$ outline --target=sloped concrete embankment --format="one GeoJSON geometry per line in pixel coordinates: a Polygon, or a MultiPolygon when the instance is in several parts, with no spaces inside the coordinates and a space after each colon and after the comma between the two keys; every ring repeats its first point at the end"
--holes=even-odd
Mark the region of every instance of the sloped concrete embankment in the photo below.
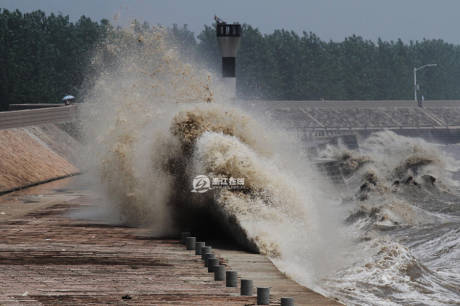
{"type": "Polygon", "coordinates": [[[76,158],[75,153],[79,143],[76,140],[54,124],[46,124],[46,125],[18,128],[0,130],[0,194],[47,182],[77,174],[79,170],[75,165],[76,158]]]}

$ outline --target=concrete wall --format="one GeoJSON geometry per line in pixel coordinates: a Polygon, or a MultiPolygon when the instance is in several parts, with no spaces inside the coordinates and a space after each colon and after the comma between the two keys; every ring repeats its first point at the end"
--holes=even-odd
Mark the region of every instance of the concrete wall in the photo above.
{"type": "Polygon", "coordinates": [[[245,101],[248,107],[263,113],[273,119],[283,123],[288,128],[310,130],[339,129],[379,129],[386,128],[393,129],[416,128],[435,128],[460,127],[460,101],[426,101],[423,108],[418,107],[414,101],[245,101]]]}
{"type": "Polygon", "coordinates": [[[76,117],[78,113],[78,106],[74,105],[69,106],[53,107],[48,108],[34,109],[0,112],[0,129],[17,128],[17,127],[34,126],[42,124],[55,123],[68,122],[73,121],[76,117]]]}
{"type": "Polygon", "coordinates": [[[16,128],[0,130],[0,194],[40,183],[49,181],[68,176],[77,174],[79,170],[71,160],[76,161],[75,153],[78,142],[62,130],[51,124],[41,126],[37,126],[25,128],[16,128]]]}
{"type": "Polygon", "coordinates": [[[455,100],[425,101],[422,108],[418,106],[416,102],[407,100],[372,101],[260,101],[244,101],[246,107],[260,113],[261,112],[272,120],[276,121],[286,128],[297,131],[299,135],[307,139],[336,138],[342,135],[353,135],[366,136],[373,132],[387,129],[402,135],[414,137],[422,137],[430,141],[446,143],[455,143],[460,142],[460,101],[455,100]]]}

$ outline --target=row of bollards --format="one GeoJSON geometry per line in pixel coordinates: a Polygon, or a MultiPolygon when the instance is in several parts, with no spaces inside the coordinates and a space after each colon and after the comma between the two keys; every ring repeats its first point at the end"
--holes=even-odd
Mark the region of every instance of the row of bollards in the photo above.
{"type": "MultiPolygon", "coordinates": [[[[205,242],[197,242],[195,237],[191,236],[191,232],[181,232],[181,243],[186,245],[187,250],[195,250],[195,255],[200,255],[204,262],[204,266],[208,268],[208,273],[214,273],[214,281],[225,281],[227,287],[237,287],[238,275],[236,271],[225,271],[225,266],[220,264],[220,262],[216,255],[212,253],[212,246],[205,246],[205,242]]],[[[270,299],[270,287],[257,287],[257,305],[269,305],[270,299]]],[[[240,296],[253,296],[253,281],[248,279],[241,279],[240,296]]],[[[294,299],[289,297],[283,297],[281,300],[281,306],[294,306],[294,299]]]]}

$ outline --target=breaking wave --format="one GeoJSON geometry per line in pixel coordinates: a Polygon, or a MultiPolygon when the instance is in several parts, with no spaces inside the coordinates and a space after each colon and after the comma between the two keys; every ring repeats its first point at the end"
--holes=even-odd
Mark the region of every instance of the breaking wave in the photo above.
{"type": "Polygon", "coordinates": [[[332,187],[308,161],[303,145],[296,136],[266,123],[262,119],[248,113],[227,98],[225,90],[211,73],[181,61],[178,50],[168,42],[166,30],[156,29],[149,36],[126,32],[107,44],[94,60],[99,72],[86,96],[82,115],[88,150],[86,154],[86,167],[91,176],[99,179],[94,185],[106,200],[104,218],[113,222],[149,228],[153,236],[173,235],[186,228],[213,231],[201,225],[209,217],[225,224],[224,228],[233,239],[248,249],[266,254],[278,262],[291,262],[283,271],[297,273],[300,265],[309,286],[315,286],[316,282],[342,262],[341,250],[345,248],[348,241],[337,211],[339,202],[332,187]],[[220,178],[240,178],[244,180],[244,189],[216,188],[204,194],[192,193],[192,179],[198,175],[220,178]],[[322,253],[329,250],[332,255],[325,258],[322,253]]]}
{"type": "MultiPolygon", "coordinates": [[[[424,226],[445,222],[441,206],[425,204],[430,199],[455,188],[455,183],[449,174],[458,166],[453,159],[441,154],[438,148],[421,140],[402,137],[390,132],[378,133],[361,142],[359,153],[330,145],[321,154],[342,172],[346,187],[345,191],[332,183],[309,160],[303,143],[298,138],[238,106],[230,99],[216,77],[204,69],[184,62],[178,49],[169,42],[167,29],[155,28],[149,33],[140,34],[130,30],[118,32],[106,42],[96,54],[93,63],[97,74],[91,80],[81,112],[87,150],[83,155],[84,166],[104,204],[98,216],[106,221],[148,228],[154,236],[174,235],[183,229],[214,230],[207,225],[210,218],[226,225],[220,228],[246,249],[266,254],[284,272],[300,283],[349,304],[378,304],[419,301],[448,302],[457,297],[430,265],[421,264],[413,247],[396,240],[396,233],[407,226],[424,226]],[[198,175],[219,178],[244,178],[244,188],[215,188],[206,193],[192,193],[192,180],[198,175]],[[381,234],[389,229],[394,231],[391,237],[381,234]]],[[[438,252],[453,255],[450,251],[437,247],[438,252]]]]}
{"type": "MultiPolygon", "coordinates": [[[[382,305],[399,304],[412,305],[453,304],[459,301],[459,274],[448,267],[458,265],[460,259],[458,255],[459,238],[455,229],[459,225],[458,186],[453,174],[459,171],[459,162],[443,150],[443,146],[426,142],[422,139],[404,137],[389,131],[381,131],[373,134],[359,143],[359,150],[351,151],[339,146],[327,146],[321,153],[322,157],[331,160],[334,166],[340,169],[346,187],[342,205],[349,207],[345,222],[356,231],[356,247],[361,250],[357,261],[340,270],[323,283],[327,291],[350,304],[371,304],[382,305]],[[449,242],[443,244],[442,239],[449,242]]],[[[354,256],[355,252],[351,252],[349,256],[354,256]]]]}

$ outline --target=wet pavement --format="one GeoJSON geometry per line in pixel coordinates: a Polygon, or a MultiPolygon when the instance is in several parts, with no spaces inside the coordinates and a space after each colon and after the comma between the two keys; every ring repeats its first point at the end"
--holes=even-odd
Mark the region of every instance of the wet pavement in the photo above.
{"type": "MultiPolygon", "coordinates": [[[[0,196],[0,269],[0,305],[99,305],[104,304],[127,305],[156,305],[160,304],[183,305],[255,305],[256,297],[243,297],[239,295],[239,288],[226,288],[224,281],[214,281],[213,274],[207,272],[199,256],[194,255],[194,251],[188,251],[175,239],[157,239],[146,236],[144,231],[132,228],[95,223],[69,218],[69,213],[90,205],[93,200],[89,195],[64,188],[73,179],[68,179],[0,196]]],[[[220,256],[221,264],[230,265],[226,268],[241,269],[240,276],[249,277],[256,276],[254,285],[272,286],[271,305],[277,305],[282,293],[289,293],[299,301],[295,304],[333,304],[335,303],[289,280],[274,268],[270,261],[261,255],[220,249],[215,252],[220,256]],[[246,262],[250,268],[243,269],[246,262]]]]}

